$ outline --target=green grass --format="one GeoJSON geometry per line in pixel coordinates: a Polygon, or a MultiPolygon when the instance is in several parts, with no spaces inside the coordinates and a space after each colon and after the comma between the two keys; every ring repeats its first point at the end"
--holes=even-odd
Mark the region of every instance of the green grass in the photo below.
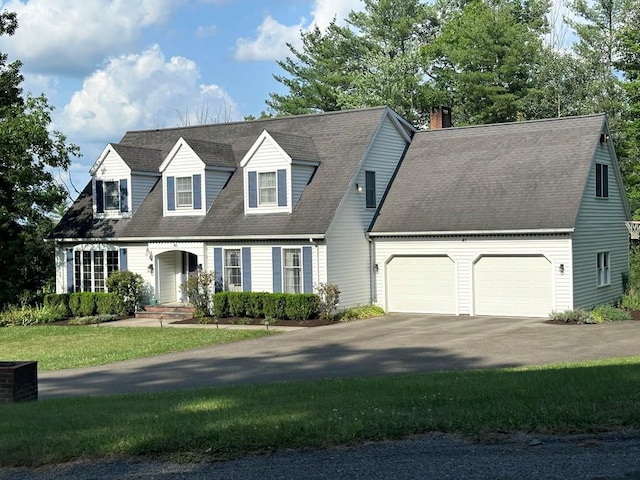
{"type": "Polygon", "coordinates": [[[533,368],[464,372],[454,372],[361,379],[332,380],[151,394],[42,400],[30,403],[0,405],[0,463],[5,466],[56,463],[75,459],[126,456],[149,456],[182,461],[226,459],[250,453],[260,453],[291,448],[316,448],[398,438],[431,431],[456,432],[486,439],[497,432],[578,433],[640,427],[640,356],[612,360],[533,368]]]}
{"type": "Polygon", "coordinates": [[[0,328],[0,360],[6,361],[19,360],[38,360],[38,371],[55,370],[100,365],[113,362],[191,349],[206,345],[225,343],[272,334],[274,330],[245,330],[181,328],[152,328],[89,326],[77,327],[47,326],[0,328]]]}

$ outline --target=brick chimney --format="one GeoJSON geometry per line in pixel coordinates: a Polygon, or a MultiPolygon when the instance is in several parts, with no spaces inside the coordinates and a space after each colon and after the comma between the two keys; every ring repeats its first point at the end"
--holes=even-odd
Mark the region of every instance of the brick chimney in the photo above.
{"type": "Polygon", "coordinates": [[[448,128],[452,127],[451,114],[451,108],[444,106],[440,106],[436,107],[432,107],[430,114],[430,129],[435,129],[448,128]]]}

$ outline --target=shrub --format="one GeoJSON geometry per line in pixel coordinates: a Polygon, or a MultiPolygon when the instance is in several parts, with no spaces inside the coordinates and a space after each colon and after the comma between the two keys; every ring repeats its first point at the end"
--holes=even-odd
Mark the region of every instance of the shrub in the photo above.
{"type": "Polygon", "coordinates": [[[246,311],[246,315],[253,318],[264,318],[264,308],[263,310],[265,296],[270,294],[262,292],[246,292],[245,305],[246,311]]]}
{"type": "Polygon", "coordinates": [[[197,318],[201,318],[211,316],[212,310],[211,299],[214,286],[215,276],[214,272],[199,271],[190,274],[187,280],[181,284],[180,288],[182,293],[187,297],[189,303],[194,309],[194,314],[197,318]]]}
{"type": "Polygon", "coordinates": [[[102,323],[112,321],[117,319],[117,316],[112,314],[101,314],[97,315],[78,317],[69,320],[69,324],[74,325],[90,325],[102,323]]]}
{"type": "Polygon", "coordinates": [[[126,308],[121,298],[116,293],[110,292],[101,292],[95,294],[96,302],[96,313],[99,315],[126,315],[126,308]]]}
{"type": "Polygon", "coordinates": [[[78,292],[79,293],[73,293],[69,295],[69,306],[70,314],[73,316],[81,316],[80,313],[80,295],[82,295],[78,292]]]}
{"type": "Polygon", "coordinates": [[[591,316],[596,323],[602,323],[608,321],[619,321],[630,320],[631,318],[630,314],[623,310],[607,304],[603,304],[595,307],[591,312],[591,316]]]}
{"type": "Polygon", "coordinates": [[[227,299],[228,297],[228,304],[229,316],[238,317],[242,317],[246,315],[245,298],[244,292],[228,292],[227,299]]]}
{"type": "Polygon", "coordinates": [[[61,320],[67,317],[66,308],[62,305],[35,307],[27,306],[19,307],[15,306],[11,306],[0,313],[0,327],[15,326],[26,326],[53,322],[61,320]]]}
{"type": "Polygon", "coordinates": [[[621,300],[621,307],[631,310],[640,310],[640,291],[636,289],[631,289],[630,291],[624,294],[621,300]]]}
{"type": "Polygon", "coordinates": [[[135,312],[140,302],[144,283],[143,278],[138,274],[125,270],[111,272],[106,282],[108,291],[115,293],[121,298],[125,306],[127,315],[135,312]]]}
{"type": "Polygon", "coordinates": [[[57,307],[62,304],[66,312],[66,316],[70,316],[69,303],[69,294],[66,293],[62,294],[49,294],[45,295],[44,300],[44,307],[57,307]]]}
{"type": "Polygon", "coordinates": [[[224,318],[229,317],[228,292],[218,292],[213,295],[213,310],[214,316],[220,318],[224,318]]]}
{"type": "Polygon", "coordinates": [[[587,323],[593,323],[593,320],[590,316],[590,312],[580,308],[572,310],[567,310],[560,312],[553,311],[549,316],[551,320],[561,321],[565,323],[576,323],[580,324],[587,323]]]}
{"type": "Polygon", "coordinates": [[[314,294],[289,294],[286,296],[285,309],[286,318],[292,320],[305,320],[317,317],[318,313],[319,297],[314,294]]]}
{"type": "Polygon", "coordinates": [[[264,300],[263,307],[263,311],[265,318],[282,319],[286,319],[286,300],[287,294],[279,293],[273,293],[265,295],[264,300]]]}
{"type": "Polygon", "coordinates": [[[337,285],[328,283],[321,283],[315,288],[319,299],[319,316],[323,319],[330,319],[334,317],[339,303],[339,296],[340,292],[337,285]]]}
{"type": "Polygon", "coordinates": [[[370,318],[380,316],[385,314],[385,312],[381,307],[374,305],[369,305],[365,306],[360,306],[352,307],[341,312],[338,316],[340,321],[343,322],[354,320],[370,318]]]}

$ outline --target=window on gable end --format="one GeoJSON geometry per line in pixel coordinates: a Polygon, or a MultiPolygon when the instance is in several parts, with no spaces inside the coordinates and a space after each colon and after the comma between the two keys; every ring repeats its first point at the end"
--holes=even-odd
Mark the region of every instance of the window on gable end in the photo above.
{"type": "Polygon", "coordinates": [[[595,163],[596,171],[596,197],[601,198],[608,198],[608,165],[599,163],[595,163]]]}
{"type": "Polygon", "coordinates": [[[365,171],[365,188],[366,204],[366,208],[377,208],[376,189],[376,176],[375,171],[365,171]]]}
{"type": "Polygon", "coordinates": [[[605,286],[610,284],[610,252],[598,252],[597,255],[597,259],[596,263],[597,269],[597,286],[605,286]]]}
{"type": "Polygon", "coordinates": [[[120,211],[120,195],[119,182],[113,181],[106,181],[103,183],[104,195],[104,206],[105,210],[113,210],[120,211]]]}

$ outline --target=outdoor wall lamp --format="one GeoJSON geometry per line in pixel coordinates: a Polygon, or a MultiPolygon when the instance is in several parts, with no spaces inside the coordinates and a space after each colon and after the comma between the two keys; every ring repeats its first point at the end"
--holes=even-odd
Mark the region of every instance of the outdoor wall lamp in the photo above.
{"type": "Polygon", "coordinates": [[[153,264],[149,264],[148,268],[147,269],[150,274],[153,274],[154,272],[154,268],[153,264]]]}
{"type": "Polygon", "coordinates": [[[365,191],[364,190],[364,187],[360,184],[356,183],[355,186],[356,191],[361,192],[365,191]]]}
{"type": "Polygon", "coordinates": [[[565,270],[565,268],[564,264],[560,264],[559,266],[559,270],[560,274],[564,274],[565,270]]]}

